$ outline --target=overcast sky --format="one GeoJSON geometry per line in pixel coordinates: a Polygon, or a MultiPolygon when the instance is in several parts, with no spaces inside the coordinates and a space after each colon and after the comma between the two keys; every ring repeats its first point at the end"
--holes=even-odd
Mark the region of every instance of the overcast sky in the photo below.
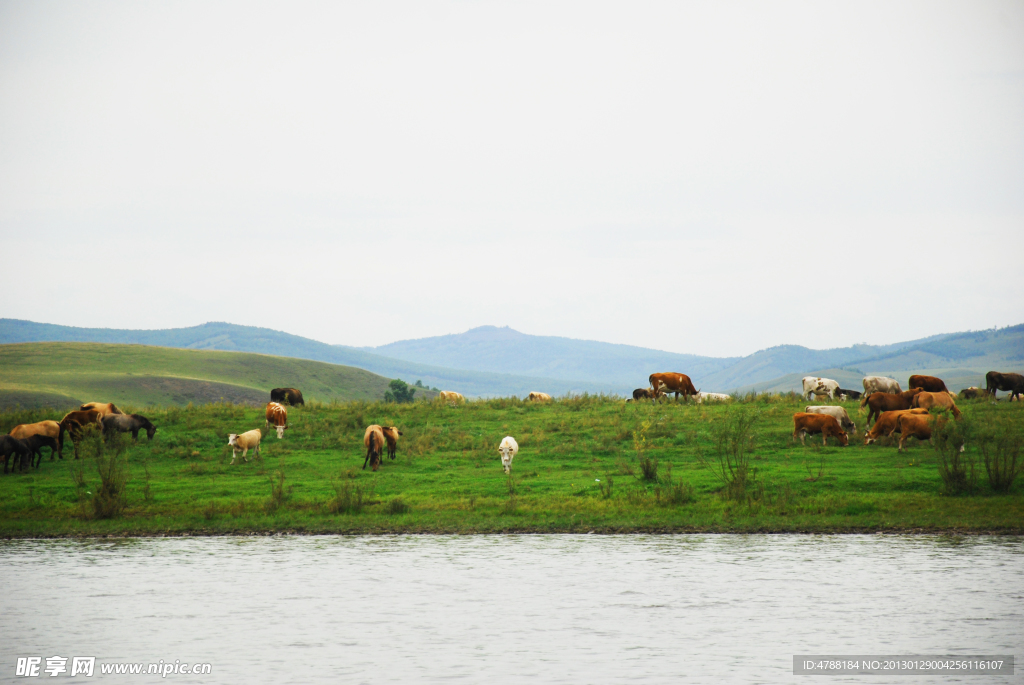
{"type": "Polygon", "coordinates": [[[527,333],[592,339],[716,356],[741,355],[784,342],[822,348],[1024,323],[1024,2],[578,2],[239,3],[0,2],[0,316],[88,327],[167,328],[217,321],[268,327],[332,343],[367,345],[458,332],[483,324],[506,325],[527,333]]]}

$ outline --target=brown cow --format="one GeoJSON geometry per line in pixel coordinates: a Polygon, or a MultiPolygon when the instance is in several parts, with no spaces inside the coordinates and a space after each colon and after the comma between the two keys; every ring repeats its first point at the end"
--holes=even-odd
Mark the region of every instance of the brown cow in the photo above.
{"type": "Polygon", "coordinates": [[[955,419],[961,418],[961,413],[956,406],[951,394],[947,392],[922,392],[913,398],[911,407],[931,410],[934,406],[951,411],[955,419]]]}
{"type": "Polygon", "coordinates": [[[271,402],[287,403],[293,406],[300,405],[304,405],[304,399],[300,390],[293,388],[276,388],[271,390],[271,402]]]}
{"type": "Polygon", "coordinates": [[[896,419],[901,415],[907,413],[911,413],[923,415],[929,413],[925,409],[909,409],[905,410],[887,411],[882,413],[878,418],[871,430],[865,433],[865,439],[864,444],[867,445],[875,441],[880,437],[889,435],[893,430],[896,425],[896,419]]]}
{"type": "Polygon", "coordinates": [[[890,433],[890,437],[898,430],[901,434],[898,451],[902,451],[906,440],[910,437],[915,437],[919,440],[931,440],[932,436],[932,431],[936,418],[929,415],[916,415],[908,413],[897,417],[896,421],[896,425],[890,433]]]}
{"type": "MultiPolygon", "coordinates": [[[[46,420],[37,423],[16,425],[8,434],[15,438],[25,440],[34,435],[40,435],[51,438],[58,441],[58,447],[56,452],[59,458],[63,459],[59,445],[60,427],[58,421],[46,420]]],[[[51,452],[51,461],[54,455],[51,452]]]]}
{"type": "Polygon", "coordinates": [[[834,416],[824,414],[800,413],[794,414],[794,430],[792,438],[794,442],[799,435],[802,444],[805,444],[805,435],[810,434],[822,433],[823,437],[823,445],[827,443],[827,437],[836,437],[842,446],[848,446],[848,436],[834,416]]]}
{"type": "Polygon", "coordinates": [[[284,431],[287,427],[287,410],[282,404],[275,402],[271,402],[266,405],[266,423],[265,427],[269,427],[273,426],[276,430],[278,439],[283,439],[284,431]]]}
{"type": "Polygon", "coordinates": [[[925,391],[930,392],[948,392],[948,388],[942,379],[933,376],[917,375],[911,375],[909,378],[908,387],[913,388],[921,388],[925,391]]]}
{"type": "Polygon", "coordinates": [[[998,390],[1010,391],[1010,402],[1016,397],[1019,401],[1024,393],[1024,376],[1016,373],[1003,373],[991,371],[986,374],[986,390],[996,399],[998,390]]]}
{"type": "Polygon", "coordinates": [[[81,405],[79,410],[83,411],[94,410],[100,412],[101,417],[112,414],[123,414],[123,412],[112,403],[89,402],[81,405]]]}
{"type": "Polygon", "coordinates": [[[674,392],[677,401],[681,392],[685,401],[691,396],[696,396],[698,391],[694,386],[689,376],[679,373],[665,372],[667,373],[654,373],[649,376],[649,382],[653,390],[656,397],[661,393],[663,388],[669,392],[674,392]]]}
{"type": "Polygon", "coordinates": [[[872,417],[876,418],[884,411],[890,411],[910,409],[913,398],[923,390],[919,388],[914,388],[896,394],[879,392],[873,393],[864,397],[861,402],[861,407],[868,406],[869,410],[868,417],[865,425],[871,424],[872,417]]]}
{"type": "Polygon", "coordinates": [[[377,471],[381,462],[381,457],[385,444],[385,439],[383,434],[382,427],[376,424],[373,424],[367,427],[364,436],[364,445],[366,448],[366,457],[364,461],[363,469],[365,470],[367,463],[370,463],[372,471],[377,471]]]}
{"type": "Polygon", "coordinates": [[[394,426],[382,426],[381,429],[387,444],[388,453],[388,457],[393,460],[396,458],[398,437],[403,435],[405,435],[394,426]]]}

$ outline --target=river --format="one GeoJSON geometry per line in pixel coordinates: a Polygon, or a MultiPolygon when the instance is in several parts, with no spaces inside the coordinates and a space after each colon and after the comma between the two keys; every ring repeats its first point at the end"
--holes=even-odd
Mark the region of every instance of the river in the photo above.
{"type": "Polygon", "coordinates": [[[96,656],[94,675],[70,677],[70,672],[20,679],[25,682],[312,683],[455,682],[630,683],[955,682],[949,676],[793,676],[793,654],[1017,655],[1017,676],[965,676],[968,683],[1018,682],[1024,642],[1024,539],[1015,537],[759,535],[496,535],[492,536],[303,536],[2,541],[0,547],[3,588],[0,606],[0,681],[13,680],[18,658],[81,656],[96,656]],[[100,674],[102,663],[210,664],[209,675],[130,676],[100,674]]]}

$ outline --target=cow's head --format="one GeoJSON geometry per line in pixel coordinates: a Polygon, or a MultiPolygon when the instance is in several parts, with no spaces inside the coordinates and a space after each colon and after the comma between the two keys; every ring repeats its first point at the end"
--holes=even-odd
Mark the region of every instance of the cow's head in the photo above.
{"type": "Polygon", "coordinates": [[[284,430],[288,427],[286,426],[279,425],[275,426],[277,433],[278,440],[283,438],[284,430]]]}
{"type": "Polygon", "coordinates": [[[844,430],[840,430],[838,437],[841,445],[845,447],[849,445],[848,435],[844,430]]]}
{"type": "Polygon", "coordinates": [[[237,446],[237,440],[238,434],[231,434],[229,435],[228,444],[230,446],[237,446]]]}

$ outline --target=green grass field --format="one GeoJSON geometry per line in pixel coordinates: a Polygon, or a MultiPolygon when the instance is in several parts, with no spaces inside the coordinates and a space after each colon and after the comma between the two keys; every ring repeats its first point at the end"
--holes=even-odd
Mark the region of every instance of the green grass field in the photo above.
{"type": "MultiPolygon", "coordinates": [[[[96,399],[140,406],[184,406],[190,403],[226,402],[253,404],[265,404],[273,387],[299,387],[306,399],[327,402],[338,400],[377,400],[383,397],[390,379],[357,368],[306,360],[249,353],[174,349],[148,346],[87,343],[24,343],[0,345],[0,408],[53,407],[67,409],[96,399]]],[[[420,389],[419,396],[432,397],[434,393],[420,389]]]]}
{"type": "MultiPolygon", "coordinates": [[[[43,459],[40,470],[0,476],[0,536],[281,532],[431,532],[820,531],[981,531],[1024,532],[1024,479],[1019,479],[1008,494],[993,493],[979,462],[978,490],[968,495],[944,496],[934,448],[914,440],[903,455],[892,445],[865,446],[856,438],[847,449],[809,437],[805,447],[791,441],[792,415],[807,403],[787,395],[716,405],[625,403],[620,400],[584,396],[542,405],[511,399],[480,400],[455,407],[425,402],[403,405],[358,401],[292,408],[286,437],[264,436],[262,459],[232,464],[226,434],[263,426],[262,409],[224,404],[142,411],[159,426],[155,439],[127,447],[128,478],[123,512],[112,518],[96,518],[95,497],[100,483],[95,456],[73,461],[69,444],[65,461],[43,459]],[[742,494],[731,499],[699,456],[713,461],[721,428],[741,415],[756,414],[751,463],[757,472],[742,494]],[[370,423],[395,424],[404,431],[396,461],[386,461],[377,473],[363,469],[363,428],[370,423]],[[496,450],[504,435],[514,435],[521,447],[513,465],[513,499],[496,450]],[[657,480],[642,479],[635,445],[641,436],[658,465],[657,480]]],[[[1024,420],[1024,404],[963,402],[966,423],[976,431],[964,455],[980,462],[984,433],[1004,429],[1018,432],[1024,420]]],[[[60,415],[51,410],[0,413],[0,429],[60,415]]],[[[844,405],[862,430],[863,418],[852,401],[844,405]]]]}

